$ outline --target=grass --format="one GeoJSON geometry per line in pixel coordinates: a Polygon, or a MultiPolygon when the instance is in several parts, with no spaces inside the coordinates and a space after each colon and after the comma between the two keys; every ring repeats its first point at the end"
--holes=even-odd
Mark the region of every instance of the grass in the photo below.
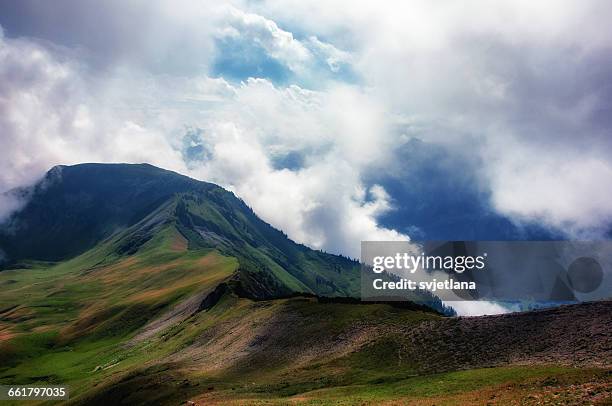
{"type": "Polygon", "coordinates": [[[461,371],[430,375],[409,377],[392,382],[386,382],[350,385],[312,390],[289,396],[272,396],[251,390],[211,392],[203,395],[195,400],[208,405],[284,405],[290,404],[311,405],[451,405],[467,404],[474,405],[487,404],[514,405],[533,404],[609,404],[611,389],[609,383],[609,371],[594,369],[581,369],[552,366],[512,366],[461,371]],[[578,388],[586,386],[588,400],[578,398],[578,388]]]}
{"type": "Polygon", "coordinates": [[[94,382],[100,382],[127,371],[164,353],[165,349],[162,345],[155,352],[150,352],[142,345],[129,348],[124,345],[141,326],[182,300],[200,291],[211,289],[231,276],[237,267],[236,260],[209,250],[187,251],[181,235],[169,226],[153,238],[134,256],[108,261],[108,246],[103,245],[72,260],[60,264],[0,272],[0,281],[3,291],[0,297],[0,330],[3,338],[0,342],[0,384],[70,383],[74,395],[91,388],[94,382]]]}
{"type": "Polygon", "coordinates": [[[72,260],[60,264],[32,263],[28,269],[0,272],[0,384],[69,384],[72,404],[176,404],[189,398],[205,404],[283,405],[288,404],[327,405],[430,404],[525,404],[561,400],[580,404],[584,399],[593,404],[610,397],[609,371],[592,369],[582,370],[556,366],[513,366],[423,375],[416,361],[402,358],[402,346],[410,345],[401,332],[408,326],[441,318],[433,313],[401,309],[382,304],[321,303],[311,296],[254,302],[228,293],[211,309],[180,318],[153,334],[139,338],[143,326],[199,293],[211,290],[232,276],[238,267],[237,260],[209,249],[187,249],[188,243],[174,227],[166,226],[130,256],[113,255],[117,240],[113,239],[72,260]]]}

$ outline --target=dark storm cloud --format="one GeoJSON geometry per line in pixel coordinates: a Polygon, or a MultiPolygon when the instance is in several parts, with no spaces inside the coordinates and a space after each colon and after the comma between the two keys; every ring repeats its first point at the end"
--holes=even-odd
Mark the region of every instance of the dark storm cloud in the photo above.
{"type": "MultiPolygon", "coordinates": [[[[212,19],[214,13],[205,14],[199,21],[203,25],[195,30],[190,20],[173,14],[171,5],[160,2],[150,2],[141,0],[127,1],[113,0],[103,1],[85,0],[81,1],[67,0],[48,1],[40,0],[0,1],[0,25],[4,28],[7,38],[30,37],[47,41],[65,47],[78,50],[83,58],[87,58],[91,66],[108,69],[124,63],[136,64],[155,72],[192,73],[196,70],[201,70],[209,64],[212,45],[206,27],[210,25],[208,18],[212,19]]],[[[176,2],[175,6],[180,9],[182,2],[176,2]]],[[[198,18],[197,13],[193,13],[193,19],[198,18]]]]}
{"type": "Polygon", "coordinates": [[[466,155],[455,149],[449,149],[441,145],[428,143],[413,137],[397,150],[386,171],[373,171],[366,176],[366,182],[382,185],[393,200],[395,209],[384,214],[378,219],[381,225],[399,230],[409,235],[416,240],[513,240],[522,239],[543,240],[562,237],[562,235],[534,225],[518,225],[509,218],[491,210],[488,203],[491,191],[483,188],[480,182],[476,181],[478,177],[478,168],[483,166],[478,157],[466,155]]]}

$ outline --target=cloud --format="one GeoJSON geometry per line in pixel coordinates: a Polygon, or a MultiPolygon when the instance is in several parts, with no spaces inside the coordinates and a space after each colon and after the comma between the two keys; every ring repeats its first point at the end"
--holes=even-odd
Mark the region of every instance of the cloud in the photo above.
{"type": "Polygon", "coordinates": [[[315,36],[310,36],[306,42],[311,50],[325,61],[332,72],[339,72],[343,65],[350,65],[352,61],[352,57],[350,53],[343,51],[328,43],[321,41],[315,36]]]}
{"type": "Polygon", "coordinates": [[[348,79],[354,74],[351,67],[352,59],[350,54],[329,43],[322,41],[314,35],[303,38],[296,38],[293,33],[282,29],[272,20],[258,14],[245,12],[235,7],[228,6],[222,18],[220,18],[214,35],[217,41],[217,55],[213,69],[216,74],[226,76],[233,79],[246,79],[250,77],[264,77],[278,83],[306,84],[310,87],[319,88],[329,80],[341,77],[348,79]]]}
{"type": "Polygon", "coordinates": [[[235,8],[229,8],[228,18],[225,21],[226,25],[221,28],[217,35],[222,38],[231,38],[235,39],[243,37],[252,42],[252,46],[258,46],[264,49],[268,55],[283,62],[294,72],[299,73],[303,70],[303,65],[313,57],[311,53],[300,41],[296,40],[292,34],[279,28],[275,22],[257,14],[247,13],[235,8]]]}
{"type": "Polygon", "coordinates": [[[472,181],[490,195],[490,208],[520,224],[539,224],[570,237],[599,238],[609,231],[612,217],[611,193],[601,186],[609,183],[612,151],[611,125],[612,95],[609,85],[612,65],[612,39],[606,33],[612,7],[609,2],[545,1],[541,2],[507,1],[492,3],[472,1],[456,4],[421,1],[383,6],[370,3],[335,1],[307,5],[301,2],[288,3],[271,0],[259,4],[257,10],[286,25],[317,33],[336,42],[347,37],[354,66],[373,96],[383,101],[385,110],[397,116],[398,134],[405,134],[444,148],[452,154],[470,157],[479,164],[472,181]]]}
{"type": "Polygon", "coordinates": [[[331,158],[297,171],[274,170],[264,150],[246,140],[243,130],[227,124],[212,131],[226,132],[223,140],[215,144],[212,160],[199,170],[201,176],[225,185],[242,197],[265,219],[276,225],[282,225],[282,229],[291,237],[312,247],[349,255],[355,258],[359,256],[359,242],[366,239],[397,240],[407,240],[407,236],[379,227],[375,218],[391,208],[389,198],[380,187],[375,186],[366,191],[355,170],[348,165],[331,158]],[[330,181],[329,175],[333,173],[337,179],[330,181]]]}
{"type": "Polygon", "coordinates": [[[247,201],[263,218],[287,232],[290,237],[313,247],[358,257],[359,241],[368,239],[395,240],[409,238],[392,230],[379,227],[375,218],[393,209],[393,203],[382,187],[363,185],[361,172],[374,162],[384,158],[379,146],[384,144],[384,128],[382,112],[365,95],[342,86],[325,92],[308,91],[298,87],[279,88],[264,79],[252,79],[235,88],[235,98],[217,109],[211,121],[202,124],[202,137],[209,146],[210,157],[192,172],[199,177],[211,180],[230,188],[247,201]],[[304,158],[304,166],[293,170],[275,168],[272,157],[290,151],[300,151],[304,158]],[[348,109],[342,101],[349,98],[353,104],[348,109]],[[382,135],[376,139],[369,137],[374,131],[382,135]]]}
{"type": "MultiPolygon", "coordinates": [[[[11,214],[20,209],[23,205],[24,201],[19,196],[14,193],[0,193],[0,225],[9,218],[11,214]]],[[[0,254],[0,263],[2,259],[0,254]]]]}
{"type": "Polygon", "coordinates": [[[222,79],[200,75],[192,77],[161,77],[133,68],[120,67],[106,74],[91,75],[86,67],[36,42],[23,39],[5,39],[0,44],[0,66],[2,113],[0,120],[4,145],[0,186],[4,189],[30,183],[53,165],[92,161],[101,162],[147,162],[220,184],[235,191],[267,221],[287,232],[291,238],[314,247],[358,257],[359,241],[363,239],[408,239],[404,235],[377,225],[376,217],[392,208],[392,202],[381,187],[364,185],[360,178],[367,164],[381,158],[380,139],[373,139],[370,134],[384,132],[384,113],[363,91],[341,85],[322,91],[310,91],[295,85],[279,88],[266,79],[252,79],[233,85],[222,79]],[[293,170],[274,168],[272,157],[298,150],[305,156],[304,166],[293,170]],[[351,108],[344,106],[350,100],[351,108]]]}
{"type": "Polygon", "coordinates": [[[512,145],[513,157],[506,154],[500,154],[501,159],[491,165],[490,180],[493,192],[492,204],[499,211],[525,222],[535,222],[563,230],[568,236],[587,239],[607,234],[612,223],[612,194],[605,185],[612,184],[612,163],[606,158],[600,157],[599,153],[581,154],[569,147],[563,152],[549,151],[545,155],[543,150],[526,145],[512,145]]]}
{"type": "Polygon", "coordinates": [[[492,315],[509,313],[515,311],[519,311],[519,309],[512,307],[513,308],[506,307],[494,302],[486,301],[453,301],[445,303],[445,304],[449,305],[456,311],[459,316],[473,316],[492,315]]]}

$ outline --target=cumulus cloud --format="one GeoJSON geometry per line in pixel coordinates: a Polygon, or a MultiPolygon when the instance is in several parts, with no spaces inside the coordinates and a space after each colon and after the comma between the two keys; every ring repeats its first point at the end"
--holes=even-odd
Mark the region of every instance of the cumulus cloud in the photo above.
{"type": "Polygon", "coordinates": [[[363,239],[407,239],[405,235],[377,226],[376,217],[392,208],[391,200],[381,187],[363,185],[360,172],[371,162],[381,157],[380,140],[369,136],[384,129],[383,111],[363,91],[340,85],[326,91],[310,91],[295,85],[279,88],[266,79],[252,79],[233,85],[222,79],[200,75],[186,78],[157,76],[135,69],[118,68],[107,74],[90,75],[86,68],[73,60],[30,40],[4,38],[0,44],[0,75],[3,85],[0,94],[4,148],[0,184],[5,189],[29,183],[53,165],[91,161],[104,162],[147,162],[220,184],[233,190],[242,197],[266,220],[287,232],[291,238],[314,247],[358,257],[359,241],[363,239]],[[272,157],[299,150],[305,157],[305,166],[294,170],[274,168],[272,157]],[[185,147],[201,146],[191,150],[190,159],[185,159],[185,147]]]}
{"type": "Polygon", "coordinates": [[[222,37],[236,38],[245,37],[256,45],[262,47],[270,56],[283,62],[292,70],[299,73],[303,69],[303,65],[312,58],[312,54],[301,42],[294,38],[293,34],[279,28],[275,22],[257,14],[247,13],[235,8],[230,8],[226,21],[226,25],[220,28],[218,35],[222,37]]]}
{"type": "Polygon", "coordinates": [[[612,63],[612,39],[607,33],[612,7],[609,2],[544,1],[535,3],[524,1],[437,3],[421,1],[383,6],[371,3],[336,1],[313,4],[269,0],[258,5],[258,10],[285,24],[316,32],[329,38],[340,33],[349,40],[355,66],[364,81],[385,104],[387,111],[398,114],[400,132],[446,148],[451,152],[480,162],[473,181],[489,192],[491,208],[519,223],[543,225],[571,237],[601,237],[610,227],[612,212],[609,193],[602,186],[610,183],[610,159],[612,155],[610,74],[612,63]]]}
{"type": "Polygon", "coordinates": [[[265,75],[278,81],[282,80],[300,84],[306,83],[311,87],[320,87],[330,78],[344,77],[349,78],[352,73],[350,66],[352,62],[351,55],[330,43],[321,40],[314,35],[298,39],[294,34],[279,27],[276,22],[256,13],[249,13],[229,5],[218,21],[218,27],[215,32],[215,37],[220,43],[217,56],[216,69],[219,73],[242,78],[241,76],[265,75]]]}

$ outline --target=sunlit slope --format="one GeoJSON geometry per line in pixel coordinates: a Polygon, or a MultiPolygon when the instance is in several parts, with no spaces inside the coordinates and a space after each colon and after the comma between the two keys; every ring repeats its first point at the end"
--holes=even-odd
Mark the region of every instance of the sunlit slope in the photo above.
{"type": "MultiPolygon", "coordinates": [[[[29,262],[30,268],[0,271],[0,285],[4,289],[0,299],[0,384],[69,384],[75,401],[108,403],[107,389],[119,382],[143,375],[145,380],[155,376],[149,371],[175,369],[177,374],[193,375],[200,382],[230,378],[276,376],[294,368],[293,362],[303,366],[340,357],[360,346],[368,336],[348,337],[355,323],[386,321],[394,325],[441,317],[433,312],[417,312],[395,309],[385,305],[320,304],[314,299],[286,299],[257,302],[238,296],[234,290],[239,270],[238,261],[215,250],[195,247],[188,249],[189,242],[176,228],[171,215],[176,202],[170,202],[139,223],[72,260],[55,265],[29,262]],[[274,344],[265,348],[251,345],[252,341],[265,334],[272,333],[274,344]],[[207,299],[221,285],[229,288],[206,307],[207,299]],[[141,245],[132,243],[136,235],[144,236],[151,229],[154,235],[141,245]],[[349,341],[341,344],[337,336],[346,334],[349,341]],[[125,255],[124,247],[136,248],[130,255],[125,255]]],[[[147,402],[160,396],[168,402],[166,390],[163,386],[134,389],[135,397],[147,402]]],[[[181,381],[168,383],[173,388],[181,381]]],[[[184,396],[173,392],[171,398],[184,396]]]]}
{"type": "Polygon", "coordinates": [[[33,359],[50,349],[87,341],[124,339],[157,315],[177,303],[197,294],[209,292],[220,283],[229,279],[238,267],[237,259],[224,256],[215,251],[207,250],[187,250],[187,241],[172,227],[168,226],[163,228],[136,253],[131,256],[113,258],[109,253],[117,242],[111,241],[72,260],[53,266],[35,263],[31,269],[6,270],[0,273],[0,283],[2,290],[0,297],[0,326],[2,337],[0,356],[3,366],[18,364],[29,358],[33,359]]]}

